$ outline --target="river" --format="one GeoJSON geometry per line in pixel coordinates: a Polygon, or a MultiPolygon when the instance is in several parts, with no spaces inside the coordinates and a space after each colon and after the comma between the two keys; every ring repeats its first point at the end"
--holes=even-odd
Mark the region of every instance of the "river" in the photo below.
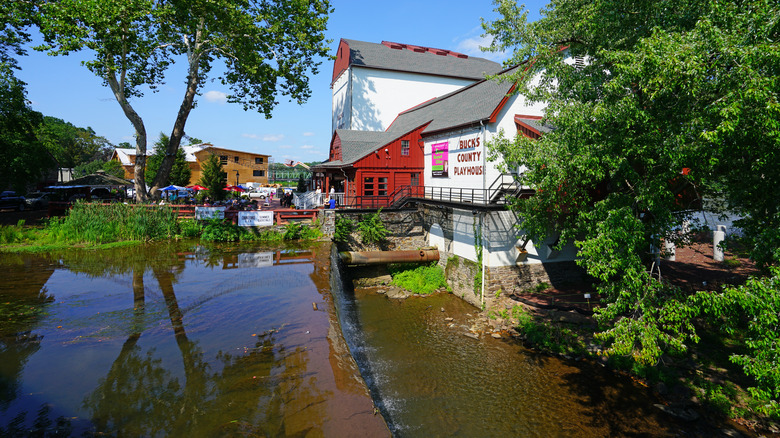
{"type": "Polygon", "coordinates": [[[462,335],[478,310],[449,294],[393,300],[370,289],[352,290],[332,268],[334,261],[329,243],[303,247],[270,248],[254,245],[203,245],[191,242],[176,242],[102,251],[73,250],[41,255],[0,255],[0,391],[0,436],[334,436],[657,436],[675,435],[686,427],[659,413],[650,390],[593,364],[563,360],[529,351],[512,342],[485,337],[477,340],[462,335]]]}

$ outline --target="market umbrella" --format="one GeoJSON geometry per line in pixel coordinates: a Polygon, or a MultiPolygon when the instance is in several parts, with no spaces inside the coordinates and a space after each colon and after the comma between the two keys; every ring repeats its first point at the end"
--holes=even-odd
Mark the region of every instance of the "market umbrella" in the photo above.
{"type": "Polygon", "coordinates": [[[240,188],[242,187],[229,185],[224,188],[225,191],[230,191],[243,192],[246,190],[242,188],[240,188]]]}
{"type": "Polygon", "coordinates": [[[187,190],[187,188],[185,187],[174,185],[170,185],[159,190],[164,191],[176,191],[187,190]]]}
{"type": "Polygon", "coordinates": [[[207,190],[209,189],[200,185],[197,184],[189,187],[188,188],[196,191],[207,190]]]}

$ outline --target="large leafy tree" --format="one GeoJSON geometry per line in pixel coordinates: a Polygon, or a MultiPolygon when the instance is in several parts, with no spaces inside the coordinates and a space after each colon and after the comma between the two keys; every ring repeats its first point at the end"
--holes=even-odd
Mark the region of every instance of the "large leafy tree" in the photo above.
{"type": "Polygon", "coordinates": [[[23,83],[15,78],[9,65],[4,63],[0,62],[0,190],[10,186],[23,193],[28,185],[39,181],[47,171],[55,167],[55,162],[52,157],[37,139],[35,133],[43,118],[41,114],[33,110],[28,106],[23,83]]]}
{"type": "MultiPolygon", "coordinates": [[[[184,186],[188,186],[191,176],[191,170],[187,161],[183,148],[178,148],[176,152],[176,156],[167,181],[160,182],[165,185],[171,184],[175,185],[184,186]]],[[[160,133],[160,137],[155,143],[154,154],[148,157],[146,171],[147,179],[152,180],[155,178],[166,155],[169,142],[169,138],[164,133],[160,133]]]]}
{"type": "Polygon", "coordinates": [[[39,16],[40,28],[47,42],[41,49],[58,56],[81,50],[89,50],[93,56],[85,65],[108,85],[136,132],[135,186],[138,198],[146,197],[145,174],[147,135],[143,120],[130,102],[163,83],[165,71],[176,58],[187,64],[184,93],[170,136],[166,155],[152,184],[152,195],[167,180],[183,135],[186,122],[204,82],[214,66],[224,67],[224,73],[218,79],[231,88],[230,102],[241,103],[246,110],[257,110],[269,118],[280,94],[302,104],[310,95],[308,74],[317,72],[320,57],[329,56],[324,33],[330,8],[328,0],[91,0],[61,0],[42,3],[39,16]]]}
{"type": "Polygon", "coordinates": [[[522,83],[518,90],[547,105],[547,122],[556,129],[535,142],[524,138],[501,138],[492,144],[494,153],[503,157],[509,165],[525,165],[522,182],[537,189],[534,198],[514,203],[525,219],[524,227],[533,237],[560,232],[562,241],[575,240],[580,249],[580,262],[597,281],[606,305],[598,315],[604,329],[602,336],[614,352],[644,363],[654,363],[663,351],[683,351],[687,341],[697,339],[689,320],[696,310],[678,291],[664,284],[655,259],[662,239],[673,239],[698,198],[716,193],[725,198],[729,209],[745,217],[741,224],[753,246],[753,257],[763,265],[776,264],[780,242],[780,197],[766,194],[780,182],[780,46],[780,5],[775,1],[685,0],[681,1],[553,0],[537,22],[528,22],[526,12],[513,1],[501,0],[495,3],[502,18],[483,25],[487,33],[494,37],[492,49],[512,51],[511,63],[529,61],[516,78],[522,83]],[[561,62],[565,56],[583,59],[584,63],[561,62]]]}
{"type": "Polygon", "coordinates": [[[109,157],[114,147],[108,140],[99,135],[90,127],[84,128],[76,126],[69,122],[46,115],[37,131],[38,138],[46,147],[57,161],[61,167],[73,168],[97,160],[105,160],[109,157]]]}

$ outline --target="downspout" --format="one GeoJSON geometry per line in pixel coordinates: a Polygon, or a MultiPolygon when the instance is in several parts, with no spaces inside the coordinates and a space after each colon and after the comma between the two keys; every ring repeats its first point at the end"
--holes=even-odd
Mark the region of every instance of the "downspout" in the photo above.
{"type": "MultiPolygon", "coordinates": [[[[482,246],[481,269],[482,273],[481,290],[481,302],[483,309],[485,302],[485,290],[486,286],[485,281],[485,242],[484,223],[483,218],[485,213],[480,213],[480,229],[482,246]]],[[[484,124],[482,120],[480,120],[480,131],[482,138],[482,144],[483,152],[482,150],[483,170],[482,174],[483,176],[483,182],[482,186],[486,205],[488,202],[488,196],[486,184],[487,163],[486,160],[486,145],[485,141],[486,137],[486,132],[484,124]]]]}

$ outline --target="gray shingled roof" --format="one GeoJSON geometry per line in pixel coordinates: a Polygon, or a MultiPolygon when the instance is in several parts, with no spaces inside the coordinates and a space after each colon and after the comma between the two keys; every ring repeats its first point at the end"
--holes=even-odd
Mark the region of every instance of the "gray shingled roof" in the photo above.
{"type": "Polygon", "coordinates": [[[551,132],[554,128],[550,125],[541,123],[541,120],[533,118],[516,117],[516,120],[522,121],[524,123],[530,126],[538,131],[543,134],[551,132]]]}
{"type": "Polygon", "coordinates": [[[350,49],[350,62],[353,66],[436,75],[477,80],[483,79],[487,74],[495,74],[501,70],[501,64],[483,58],[473,57],[461,58],[450,55],[439,55],[427,51],[422,53],[407,49],[394,49],[382,44],[372,43],[348,39],[343,39],[348,45],[350,49]]]}
{"type": "MultiPolygon", "coordinates": [[[[469,125],[477,125],[480,121],[487,122],[500,103],[510,91],[514,83],[509,81],[483,80],[470,85],[401,113],[389,128],[384,132],[347,130],[335,130],[341,140],[342,152],[342,160],[323,163],[317,167],[340,167],[344,165],[351,164],[409,132],[430,122],[422,132],[424,134],[469,125]]],[[[512,74],[518,67],[514,67],[501,74],[512,74]]]]}

